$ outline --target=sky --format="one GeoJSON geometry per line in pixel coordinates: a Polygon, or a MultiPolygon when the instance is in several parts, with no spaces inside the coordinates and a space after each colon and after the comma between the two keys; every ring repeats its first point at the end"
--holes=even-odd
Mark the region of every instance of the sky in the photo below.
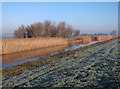
{"type": "Polygon", "coordinates": [[[81,33],[101,33],[99,32],[105,33],[109,33],[113,30],[118,30],[118,3],[116,2],[3,2],[2,5],[2,34],[13,33],[15,29],[17,29],[22,24],[25,26],[32,24],[36,22],[44,22],[44,20],[50,20],[57,23],[64,21],[69,24],[73,26],[73,28],[78,29],[80,29],[81,33]]]}

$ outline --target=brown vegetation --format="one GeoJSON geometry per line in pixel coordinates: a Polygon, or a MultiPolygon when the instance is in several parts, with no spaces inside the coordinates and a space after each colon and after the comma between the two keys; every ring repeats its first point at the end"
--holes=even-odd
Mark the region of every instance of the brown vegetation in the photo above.
{"type": "Polygon", "coordinates": [[[100,36],[94,36],[90,37],[92,38],[92,41],[98,41],[111,39],[114,37],[111,35],[102,35],[100,36]]]}
{"type": "Polygon", "coordinates": [[[85,37],[81,37],[79,38],[83,41],[80,43],[84,44],[87,44],[91,42],[92,41],[90,36],[83,36],[85,37]]]}
{"type": "Polygon", "coordinates": [[[40,37],[59,37],[68,38],[73,36],[74,33],[74,36],[78,36],[80,34],[80,30],[78,28],[77,30],[73,29],[74,28],[70,25],[69,25],[65,22],[61,22],[57,24],[54,23],[56,22],[52,22],[48,20],[45,20],[44,23],[40,22],[35,23],[28,26],[25,26],[21,25],[18,29],[14,31],[14,36],[17,38],[25,38],[40,37]]]}
{"type": "Polygon", "coordinates": [[[67,44],[63,45],[52,47],[45,48],[41,49],[37,49],[33,50],[25,51],[14,53],[10,53],[2,56],[2,64],[7,64],[20,61],[23,61],[27,59],[39,57],[46,55],[50,55],[48,54],[56,52],[63,50],[67,47],[67,44]]]}
{"type": "Polygon", "coordinates": [[[76,37],[69,39],[68,38],[68,42],[73,43],[86,44],[90,43],[92,41],[98,41],[111,39],[115,37],[119,37],[116,35],[100,35],[98,36],[86,36],[76,37]]]}
{"type": "Polygon", "coordinates": [[[87,36],[77,37],[77,36],[73,38],[67,39],[60,38],[56,37],[46,37],[32,38],[28,38],[24,39],[26,38],[22,38],[16,39],[17,38],[13,39],[10,39],[2,40],[2,54],[13,53],[22,51],[36,49],[49,47],[54,46],[61,45],[69,43],[73,43],[86,44],[90,43],[92,41],[98,41],[111,39],[115,37],[116,37],[118,36],[106,35],[102,35],[100,36],[87,36]]]}
{"type": "Polygon", "coordinates": [[[23,38],[15,39],[10,39],[2,40],[2,54],[4,54],[18,52],[22,51],[35,49],[42,48],[50,47],[60,45],[67,44],[67,40],[63,39],[64,38],[52,37],[42,37],[38,38],[25,38],[27,39],[23,38]]]}
{"type": "Polygon", "coordinates": [[[68,42],[73,43],[86,44],[90,43],[91,41],[91,37],[87,36],[82,36],[84,37],[76,37],[72,39],[69,39],[68,42]]]}

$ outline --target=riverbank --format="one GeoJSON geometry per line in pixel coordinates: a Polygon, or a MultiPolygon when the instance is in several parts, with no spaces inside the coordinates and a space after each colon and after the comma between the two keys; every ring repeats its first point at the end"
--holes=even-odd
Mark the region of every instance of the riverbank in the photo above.
{"type": "Polygon", "coordinates": [[[39,38],[18,38],[10,39],[2,40],[2,54],[14,53],[28,50],[38,49],[43,48],[52,47],[60,45],[63,45],[68,43],[67,40],[63,39],[64,38],[52,37],[41,37],[39,38]]]}
{"type": "Polygon", "coordinates": [[[3,78],[3,87],[16,87],[14,86],[21,87],[72,87],[91,88],[115,88],[117,89],[118,88],[120,83],[119,75],[119,62],[118,53],[119,55],[118,48],[118,41],[120,44],[120,38],[119,41],[116,39],[111,39],[113,40],[109,40],[102,42],[98,43],[88,46],[71,51],[64,53],[59,54],[49,57],[42,59],[37,60],[39,61],[32,61],[19,65],[3,70],[3,76],[7,75],[7,78],[3,78]]]}
{"type": "Polygon", "coordinates": [[[2,68],[11,67],[8,65],[14,66],[12,64],[16,65],[18,62],[18,64],[22,62],[27,61],[30,59],[31,61],[31,59],[35,59],[46,56],[52,53],[61,51],[65,49],[65,47],[66,49],[68,45],[66,44],[64,45],[57,46],[53,47],[50,47],[38,49],[26,51],[19,52],[6,54],[4,55],[2,55],[2,68]]]}
{"type": "MultiPolygon", "coordinates": [[[[31,86],[35,87],[33,85],[25,83],[27,81],[27,83],[32,83],[29,81],[37,81],[45,83],[41,79],[36,80],[36,78],[42,76],[42,74],[44,74],[48,77],[50,72],[54,73],[55,71],[59,71],[59,73],[65,76],[70,74],[70,76],[66,77],[70,83],[69,78],[70,77],[75,77],[79,76],[79,73],[73,72],[74,74],[72,75],[71,75],[72,70],[80,71],[80,70],[86,73],[85,71],[87,67],[87,71],[97,73],[101,71],[96,70],[96,68],[103,68],[101,76],[104,76],[104,72],[103,74],[104,68],[106,69],[107,66],[111,66],[112,70],[110,69],[108,73],[113,70],[115,71],[119,71],[119,70],[115,68],[117,68],[119,67],[118,62],[119,61],[117,57],[118,57],[117,54],[118,53],[117,50],[118,40],[112,40],[114,39],[110,40],[98,43],[88,46],[84,47],[71,51],[65,53],[57,54],[53,56],[48,57],[43,59],[40,59],[37,61],[32,60],[34,61],[27,62],[21,65],[17,65],[9,68],[4,69],[3,72],[3,76],[7,78],[3,78],[3,86],[6,86],[7,83],[8,87],[15,86],[15,85],[19,86],[31,86]],[[14,78],[17,82],[13,82],[10,84],[9,85],[9,81],[13,81],[14,78]],[[26,78],[21,78],[24,76],[25,77],[26,75],[26,78]],[[68,70],[70,66],[70,70],[68,72],[68,70]],[[84,63],[84,67],[82,66],[84,63]],[[20,80],[19,79],[19,78],[21,79],[23,80],[20,80]],[[65,75],[64,73],[62,72],[65,72],[65,75]],[[74,67],[77,66],[79,67],[74,67]],[[19,80],[19,82],[17,81],[18,80],[19,80]],[[24,81],[24,83],[22,82],[23,81],[24,81]],[[110,60],[110,64],[109,62],[110,60]],[[92,65],[92,69],[91,67],[92,65]],[[62,66],[62,70],[61,68],[62,66]],[[67,67],[67,71],[66,69],[67,67]],[[61,73],[60,71],[61,69],[61,73]],[[7,80],[8,82],[6,82],[7,80]],[[74,64],[71,64],[72,63],[74,64]],[[95,68],[95,71],[94,69],[95,68]],[[31,75],[33,76],[30,76],[31,75]],[[12,84],[14,85],[11,85],[12,84]],[[25,81],[24,80],[25,79],[25,81]]],[[[59,86],[59,85],[62,86],[68,84],[69,86],[69,83],[64,83],[64,84],[60,82],[60,84],[57,83],[52,85],[59,86]]],[[[50,81],[49,79],[48,83],[50,84],[46,85],[47,86],[51,86],[50,81]]],[[[58,82],[59,80],[56,75],[56,74],[55,75],[58,82]]],[[[66,78],[61,78],[61,80],[64,80],[66,78]]],[[[38,87],[39,86],[38,82],[37,85],[34,85],[38,87]]],[[[88,84],[89,84],[89,82],[85,82],[88,84]]],[[[55,74],[50,74],[50,75],[54,75],[55,74]]],[[[98,77],[97,80],[100,80],[98,77]]],[[[117,72],[114,73],[117,74],[117,72]]],[[[81,84],[80,86],[82,86],[81,84]]],[[[89,77],[90,79],[90,76],[89,77]]],[[[81,83],[82,85],[82,82],[81,83]]],[[[83,84],[84,86],[84,83],[83,84]]],[[[44,85],[43,86],[44,88],[44,85]]]]}
{"type": "Polygon", "coordinates": [[[8,67],[14,66],[15,65],[19,65],[24,63],[28,61],[37,60],[41,58],[43,58],[53,55],[66,52],[77,49],[81,47],[83,47],[88,46],[99,42],[103,42],[101,41],[92,41],[88,44],[71,44],[63,45],[52,47],[44,48],[33,50],[20,52],[7,54],[6,55],[2,55],[2,66],[0,66],[1,67],[4,69],[8,67]]]}
{"type": "Polygon", "coordinates": [[[95,41],[106,40],[111,39],[114,37],[110,35],[103,35],[101,36],[90,36],[76,37],[67,39],[63,38],[53,37],[46,37],[30,38],[17,38],[2,40],[2,54],[6,54],[13,53],[21,52],[35,49],[45,48],[50,47],[54,47],[60,45],[64,45],[70,43],[86,44],[90,43],[91,41],[95,41]]]}
{"type": "MultiPolygon", "coordinates": [[[[94,45],[105,44],[107,42],[114,40],[114,39],[110,39],[112,40],[108,40],[100,42],[94,44],[79,48],[74,50],[69,50],[71,51],[64,52],[57,54],[54,55],[49,57],[43,58],[39,58],[39,60],[37,61],[40,61],[40,65],[39,62],[37,63],[38,62],[34,60],[23,63],[25,64],[17,65],[13,66],[5,69],[3,69],[3,71],[7,71],[2,75],[5,76],[7,75],[9,78],[9,76],[13,76],[19,74],[24,71],[30,69],[37,68],[35,67],[40,66],[44,64],[49,61],[51,61],[49,60],[55,57],[56,58],[62,58],[64,56],[69,55],[67,54],[75,55],[73,54],[79,50],[82,50],[83,51],[88,48],[91,47],[96,46],[94,45]],[[21,65],[23,69],[24,68],[25,69],[19,70],[21,71],[15,69],[20,69],[21,65]],[[11,70],[11,72],[9,71],[7,70],[11,70]]],[[[118,38],[114,38],[116,39],[118,38]]]]}

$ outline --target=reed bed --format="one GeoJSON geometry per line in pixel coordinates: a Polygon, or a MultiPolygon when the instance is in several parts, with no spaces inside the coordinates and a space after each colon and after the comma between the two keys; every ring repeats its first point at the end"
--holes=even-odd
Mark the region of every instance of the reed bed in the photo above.
{"type": "Polygon", "coordinates": [[[68,42],[73,43],[86,44],[90,43],[92,41],[98,41],[111,39],[115,37],[120,37],[120,36],[116,35],[102,35],[98,36],[87,36],[77,37],[70,39],[68,39],[68,42]]]}
{"type": "Polygon", "coordinates": [[[82,36],[84,37],[76,37],[68,40],[68,42],[73,43],[86,44],[90,43],[91,41],[91,37],[87,36],[82,36]]]}
{"type": "Polygon", "coordinates": [[[115,36],[109,35],[102,35],[100,36],[93,36],[91,37],[92,41],[98,41],[111,39],[115,36]]]}
{"type": "Polygon", "coordinates": [[[81,44],[87,44],[91,42],[92,41],[90,36],[86,36],[78,38],[82,40],[81,44]]]}
{"type": "Polygon", "coordinates": [[[69,39],[60,38],[56,37],[47,37],[31,38],[18,38],[10,39],[2,40],[2,54],[14,53],[17,52],[29,50],[41,48],[52,47],[65,44],[69,43],[73,43],[86,44],[90,43],[92,41],[98,41],[111,39],[115,37],[119,37],[118,36],[106,35],[102,35],[100,36],[88,36],[76,37],[69,39]]]}
{"type": "Polygon", "coordinates": [[[32,50],[19,52],[15,53],[10,53],[2,56],[2,64],[7,64],[15,62],[23,61],[30,58],[34,58],[41,57],[45,55],[50,55],[48,54],[52,53],[64,50],[67,46],[67,44],[66,44],[64,45],[63,45],[52,47],[45,48],[32,50]]]}
{"type": "Polygon", "coordinates": [[[38,38],[20,38],[10,39],[2,40],[2,54],[13,53],[23,51],[35,49],[41,48],[52,47],[60,45],[67,44],[68,43],[67,40],[63,39],[64,38],[52,37],[40,37],[38,38]]]}

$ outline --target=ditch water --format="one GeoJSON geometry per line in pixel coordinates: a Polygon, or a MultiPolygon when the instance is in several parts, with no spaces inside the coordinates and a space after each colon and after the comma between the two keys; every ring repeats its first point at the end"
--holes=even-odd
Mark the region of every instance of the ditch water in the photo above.
{"type": "Polygon", "coordinates": [[[9,67],[19,64],[22,64],[28,61],[35,60],[39,60],[37,59],[42,58],[57,54],[64,52],[65,52],[77,49],[78,48],[86,46],[100,42],[102,41],[93,41],[88,44],[72,44],[64,45],[53,47],[39,49],[28,51],[21,52],[15,53],[13,53],[2,55],[2,66],[0,66],[0,68],[4,68],[2,69],[9,67]]]}

